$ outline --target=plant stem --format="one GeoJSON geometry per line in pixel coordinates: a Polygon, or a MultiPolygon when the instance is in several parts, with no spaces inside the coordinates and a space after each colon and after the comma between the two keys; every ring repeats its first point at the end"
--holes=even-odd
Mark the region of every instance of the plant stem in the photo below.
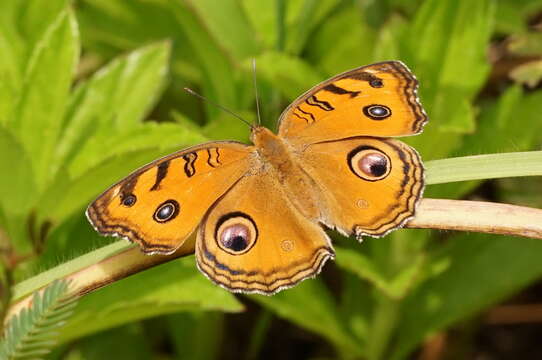
{"type": "Polygon", "coordinates": [[[427,184],[436,184],[461,181],[525,176],[538,176],[542,175],[542,151],[533,151],[529,152],[520,152],[460,157],[429,161],[425,163],[426,171],[426,180],[427,184]]]}
{"type": "Polygon", "coordinates": [[[418,206],[416,217],[405,225],[409,228],[426,228],[446,230],[456,230],[519,236],[542,239],[542,210],[533,208],[505,204],[475,201],[432,199],[422,199],[418,206]]]}
{"type": "Polygon", "coordinates": [[[60,265],[16,285],[13,292],[12,304],[6,316],[6,321],[24,307],[29,305],[34,292],[42,289],[48,284],[57,279],[72,280],[71,291],[73,295],[82,295],[92,292],[109,284],[149,268],[183,256],[191,255],[194,251],[195,236],[191,236],[175,253],[168,255],[157,255],[151,256],[143,254],[138,247],[131,244],[125,240],[121,240],[60,265]]]}

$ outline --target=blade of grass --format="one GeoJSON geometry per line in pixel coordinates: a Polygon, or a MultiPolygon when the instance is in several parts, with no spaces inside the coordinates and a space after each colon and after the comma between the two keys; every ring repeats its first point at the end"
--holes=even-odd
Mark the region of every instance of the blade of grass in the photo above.
{"type": "Polygon", "coordinates": [[[460,181],[497,178],[527,176],[542,176],[542,151],[533,151],[531,152],[521,152],[497,154],[492,154],[462,157],[430,161],[425,163],[427,171],[426,178],[427,184],[436,184],[460,181]]]}

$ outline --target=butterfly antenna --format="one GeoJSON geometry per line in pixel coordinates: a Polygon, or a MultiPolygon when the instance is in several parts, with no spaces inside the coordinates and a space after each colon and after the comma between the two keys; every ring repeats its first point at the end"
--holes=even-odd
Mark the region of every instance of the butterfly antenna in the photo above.
{"type": "Polygon", "coordinates": [[[261,126],[261,120],[260,111],[259,100],[257,83],[256,68],[256,59],[254,58],[252,59],[253,71],[253,83],[255,94],[256,103],[257,111],[257,117],[258,123],[257,121],[258,126],[261,126]]]}
{"type": "Polygon", "coordinates": [[[225,112],[235,117],[240,120],[244,123],[248,125],[251,129],[255,127],[250,123],[237,114],[230,110],[208,99],[192,90],[192,89],[185,87],[184,90],[204,101],[206,101],[220,109],[225,112]]]}

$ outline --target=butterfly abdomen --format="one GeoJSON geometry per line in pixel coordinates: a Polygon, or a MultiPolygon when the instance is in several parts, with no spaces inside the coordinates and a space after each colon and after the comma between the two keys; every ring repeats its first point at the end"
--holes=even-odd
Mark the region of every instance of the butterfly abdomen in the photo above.
{"type": "Polygon", "coordinates": [[[321,218],[322,208],[322,204],[316,184],[312,178],[304,171],[298,158],[292,148],[283,138],[279,137],[266,128],[260,127],[254,130],[252,134],[252,139],[256,147],[260,160],[263,164],[262,169],[268,172],[267,176],[273,177],[280,185],[286,196],[299,211],[309,219],[317,219],[321,218]]]}

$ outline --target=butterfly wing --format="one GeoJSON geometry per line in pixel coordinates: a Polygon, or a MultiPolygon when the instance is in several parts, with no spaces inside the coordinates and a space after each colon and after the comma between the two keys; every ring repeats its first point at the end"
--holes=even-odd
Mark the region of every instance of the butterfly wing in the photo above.
{"type": "Polygon", "coordinates": [[[427,117],[417,97],[418,81],[404,64],[398,61],[389,61],[361,67],[336,76],[318,85],[299,97],[284,111],[279,120],[279,135],[285,137],[292,143],[307,144],[322,141],[342,139],[355,136],[374,136],[383,137],[412,135],[420,132],[427,121],[427,117]]]}
{"type": "Polygon", "coordinates": [[[235,142],[212,142],[183,150],[151,163],[136,171],[104,192],[87,208],[87,217],[98,232],[102,234],[122,237],[139,244],[144,252],[168,254],[174,252],[196,228],[210,206],[247,172],[248,166],[247,158],[251,147],[235,142]]]}
{"type": "Polygon", "coordinates": [[[417,202],[422,196],[424,185],[424,169],[418,154],[414,149],[398,140],[367,137],[361,137],[331,142],[318,143],[308,146],[302,154],[304,169],[314,180],[319,187],[326,207],[325,224],[348,235],[354,234],[358,236],[367,235],[379,237],[402,225],[413,216],[417,202]]]}
{"type": "Polygon", "coordinates": [[[200,226],[196,243],[196,258],[199,269],[214,282],[231,291],[237,292],[260,293],[270,295],[282,289],[290,287],[308,277],[315,276],[328,258],[333,257],[334,253],[329,239],[320,226],[301,215],[285,196],[281,187],[275,177],[257,175],[244,177],[212,207],[200,226]]]}

